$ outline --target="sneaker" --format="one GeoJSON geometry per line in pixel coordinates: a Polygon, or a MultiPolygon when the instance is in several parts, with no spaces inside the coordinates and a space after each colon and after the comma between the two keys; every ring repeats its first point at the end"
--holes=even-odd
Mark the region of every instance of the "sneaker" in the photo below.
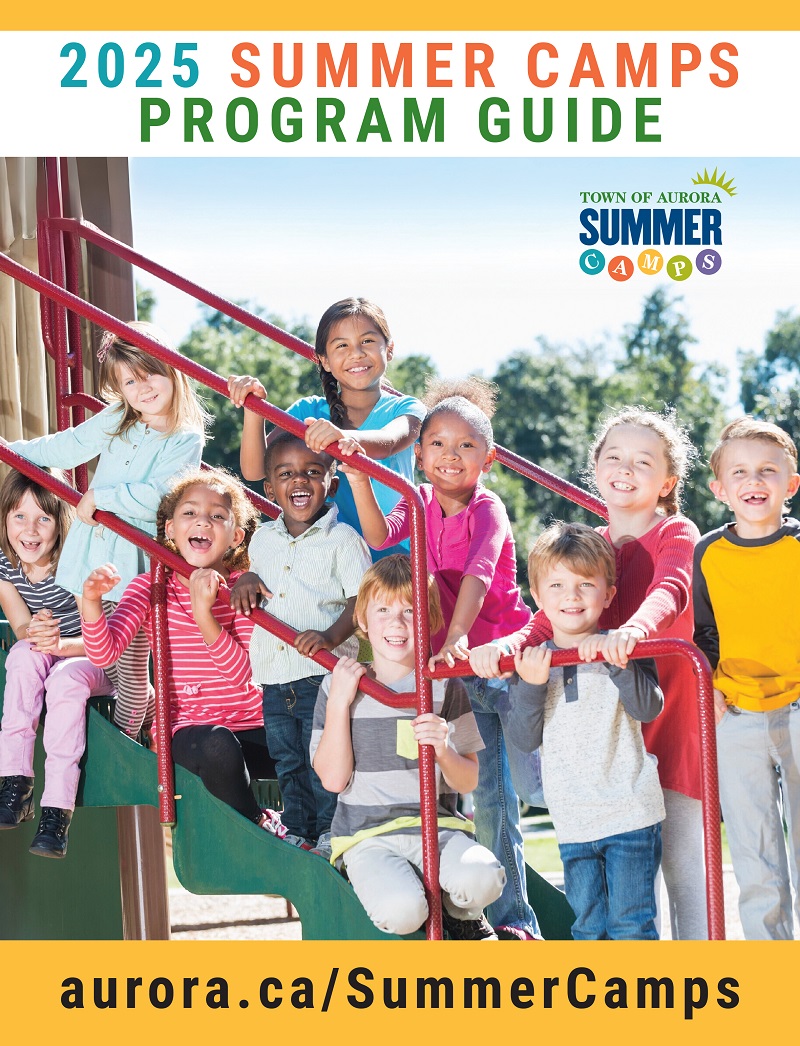
{"type": "Polygon", "coordinates": [[[332,856],[332,836],[331,832],[325,832],[320,835],[315,846],[313,847],[311,852],[322,857],[329,862],[332,856]]]}
{"type": "Polygon", "coordinates": [[[500,925],[495,928],[495,932],[499,940],[512,940],[527,941],[544,940],[540,935],[534,935],[519,927],[508,925],[500,925]]]}
{"type": "Polygon", "coordinates": [[[283,841],[300,849],[307,851],[312,851],[312,844],[304,838],[287,832],[283,837],[283,841]]]}
{"type": "Polygon", "coordinates": [[[279,814],[275,811],[265,807],[262,811],[261,819],[258,823],[263,829],[280,839],[284,839],[287,834],[287,829],[282,823],[279,814]]]}
{"type": "Polygon", "coordinates": [[[463,941],[498,941],[498,936],[486,918],[483,914],[477,919],[460,920],[451,915],[443,906],[442,911],[443,927],[449,939],[463,941]]]}

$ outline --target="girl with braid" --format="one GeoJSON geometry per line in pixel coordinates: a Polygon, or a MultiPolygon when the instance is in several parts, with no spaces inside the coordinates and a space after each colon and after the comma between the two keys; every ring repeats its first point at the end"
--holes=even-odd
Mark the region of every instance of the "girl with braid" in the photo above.
{"type": "MultiPolygon", "coordinates": [[[[394,395],[384,387],[384,374],[395,349],[385,316],[378,306],[363,298],[347,298],[327,308],[319,323],[314,346],[324,395],[301,398],[288,408],[288,413],[306,423],[306,443],[313,452],[321,452],[337,441],[347,454],[359,449],[412,483],[415,463],[413,449],[426,408],[414,397],[394,395]]],[[[245,409],[240,457],[241,474],[249,481],[265,478],[265,432],[261,416],[245,409]]],[[[268,392],[257,378],[247,375],[228,378],[229,394],[234,404],[241,407],[249,393],[266,400],[268,392]]],[[[335,496],[340,520],[360,532],[360,525],[349,483],[345,475],[335,496]]],[[[384,514],[388,514],[400,499],[398,493],[376,482],[375,495],[384,514]]],[[[407,550],[407,541],[376,553],[375,558],[407,550]]]]}

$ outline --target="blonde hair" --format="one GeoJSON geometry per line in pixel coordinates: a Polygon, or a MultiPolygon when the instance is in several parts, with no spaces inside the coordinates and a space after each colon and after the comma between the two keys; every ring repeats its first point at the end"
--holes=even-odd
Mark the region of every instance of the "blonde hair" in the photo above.
{"type": "Polygon", "coordinates": [[[576,574],[585,577],[597,575],[603,576],[610,588],[616,582],[616,565],[614,552],[608,541],[596,531],[587,525],[578,523],[555,522],[542,532],[532,547],[528,559],[528,570],[531,589],[537,592],[539,582],[544,575],[556,565],[563,563],[576,574]]]}
{"type": "MultiPolygon", "coordinates": [[[[75,517],[74,509],[69,503],[23,474],[14,470],[6,476],[0,488],[0,548],[12,566],[20,569],[20,561],[15,549],[10,544],[7,527],[7,518],[10,513],[16,510],[27,493],[31,494],[45,515],[50,516],[56,524],[56,540],[51,554],[50,565],[50,573],[54,575],[68,530],[75,517]]],[[[68,484],[67,476],[60,469],[47,469],[51,475],[62,482],[68,484]]]]}
{"type": "MultiPolygon", "coordinates": [[[[125,400],[118,374],[120,365],[125,365],[138,377],[156,374],[170,378],[173,389],[169,426],[163,435],[167,437],[182,431],[196,431],[204,434],[211,418],[204,408],[189,378],[168,364],[156,359],[143,349],[122,337],[107,331],[102,336],[97,356],[100,363],[98,379],[98,395],[110,402],[118,401],[123,409],[119,425],[110,434],[111,438],[124,437],[140,419],[140,415],[125,400]]],[[[141,321],[130,321],[127,325],[134,330],[151,338],[165,348],[175,351],[165,333],[153,324],[141,321]]]]}
{"type": "Polygon", "coordinates": [[[158,542],[173,552],[178,552],[176,545],[166,534],[166,522],[174,518],[179,505],[189,488],[200,485],[228,498],[236,525],[244,530],[244,536],[240,544],[227,550],[223,558],[223,564],[229,571],[245,571],[250,565],[248,547],[261,515],[247,497],[244,487],[234,475],[222,468],[206,469],[198,467],[181,473],[173,487],[162,499],[158,507],[156,521],[158,542]]]}
{"type": "Polygon", "coordinates": [[[722,455],[727,446],[734,440],[764,441],[780,447],[789,459],[793,472],[797,472],[798,460],[798,452],[795,444],[789,435],[777,425],[745,415],[729,423],[723,430],[710,458],[710,466],[714,476],[718,479],[722,455]]]}
{"type": "Polygon", "coordinates": [[[666,408],[661,414],[639,406],[620,408],[606,417],[589,450],[589,481],[596,488],[594,470],[608,436],[614,428],[625,425],[651,429],[659,438],[663,448],[669,477],[675,477],[677,481],[670,492],[659,499],[658,507],[666,516],[675,515],[680,511],[680,497],[685,479],[697,456],[697,451],[673,408],[666,408]]]}
{"type": "MultiPolygon", "coordinates": [[[[382,598],[389,600],[399,599],[413,606],[413,594],[412,575],[410,558],[406,555],[398,553],[382,558],[367,569],[361,581],[355,605],[354,616],[357,622],[366,620],[366,610],[369,603],[382,598]]],[[[430,628],[432,634],[444,628],[444,618],[442,613],[439,592],[434,577],[428,575],[428,601],[430,628]]],[[[361,638],[369,639],[360,627],[356,631],[361,638]]]]}

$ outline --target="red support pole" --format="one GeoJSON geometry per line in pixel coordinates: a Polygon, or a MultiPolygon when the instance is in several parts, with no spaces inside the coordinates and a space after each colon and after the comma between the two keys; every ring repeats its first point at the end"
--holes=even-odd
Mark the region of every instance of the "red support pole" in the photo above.
{"type": "MultiPolygon", "coordinates": [[[[706,873],[708,929],[710,940],[725,940],[724,893],[722,878],[720,820],[712,675],[710,665],[701,651],[686,641],[675,639],[654,639],[640,641],[631,655],[631,659],[677,656],[689,659],[697,682],[700,737],[702,803],[706,873]]],[[[432,678],[447,678],[473,674],[469,662],[461,662],[452,667],[437,665],[436,671],[430,674],[432,678]]],[[[551,663],[553,667],[581,664],[577,649],[554,650],[551,663]]],[[[499,669],[504,672],[514,672],[514,656],[502,656],[499,669]]],[[[602,661],[602,655],[598,655],[594,660],[602,661]]]]}
{"type": "Polygon", "coordinates": [[[154,676],[156,699],[155,726],[157,747],[159,808],[161,825],[174,828],[176,821],[174,773],[171,745],[171,716],[168,673],[168,641],[166,603],[166,571],[163,564],[153,559],[151,566],[151,603],[153,619],[153,648],[154,676]]]}

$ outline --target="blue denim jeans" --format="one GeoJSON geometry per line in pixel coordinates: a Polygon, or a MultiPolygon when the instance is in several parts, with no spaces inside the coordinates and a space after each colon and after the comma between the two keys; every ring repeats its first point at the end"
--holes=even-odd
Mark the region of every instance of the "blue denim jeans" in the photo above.
{"type": "Polygon", "coordinates": [[[269,752],[276,765],[276,771],[283,799],[282,821],[290,833],[315,842],[322,833],[329,831],[337,800],[337,795],[325,790],[311,764],[309,752],[315,704],[322,676],[318,675],[282,684],[264,684],[263,689],[264,721],[269,752]]]}
{"type": "MultiPolygon", "coordinates": [[[[535,915],[528,902],[522,837],[520,828],[519,803],[512,779],[510,763],[497,704],[507,692],[507,687],[488,686],[486,680],[476,677],[464,677],[463,681],[467,688],[472,707],[485,748],[478,753],[479,779],[474,794],[474,819],[477,841],[492,852],[501,863],[506,873],[506,883],[500,898],[487,907],[487,915],[492,925],[516,926],[530,933],[539,933],[535,915]]],[[[520,777],[524,777],[524,767],[520,766],[520,777]]]]}
{"type": "Polygon", "coordinates": [[[576,916],[572,929],[573,938],[577,940],[650,940],[659,939],[655,924],[656,906],[654,884],[661,857],[661,824],[656,824],[643,829],[617,834],[591,842],[559,844],[564,870],[565,894],[576,916]]]}

